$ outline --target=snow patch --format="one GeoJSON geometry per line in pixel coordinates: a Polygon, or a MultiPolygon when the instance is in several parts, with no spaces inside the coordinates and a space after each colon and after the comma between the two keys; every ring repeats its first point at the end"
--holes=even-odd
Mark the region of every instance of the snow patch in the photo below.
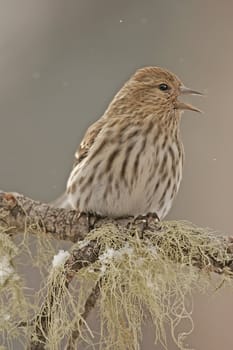
{"type": "Polygon", "coordinates": [[[58,254],[53,257],[52,265],[54,268],[59,267],[64,264],[70,255],[71,254],[67,251],[61,250],[59,250],[58,254]]]}
{"type": "Polygon", "coordinates": [[[118,250],[114,250],[113,248],[108,248],[99,258],[100,261],[105,264],[106,263],[107,263],[114,258],[118,259],[122,257],[124,255],[128,255],[132,254],[133,250],[127,243],[124,247],[118,250]]]}

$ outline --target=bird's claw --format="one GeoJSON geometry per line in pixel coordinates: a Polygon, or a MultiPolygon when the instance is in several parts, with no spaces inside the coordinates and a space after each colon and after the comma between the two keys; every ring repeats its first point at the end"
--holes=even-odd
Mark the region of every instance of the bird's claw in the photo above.
{"type": "Polygon", "coordinates": [[[80,212],[79,215],[80,218],[83,214],[86,218],[86,220],[88,231],[89,232],[94,229],[96,224],[98,221],[100,217],[101,216],[99,216],[95,214],[90,213],[80,212]]]}
{"type": "Polygon", "coordinates": [[[138,215],[138,216],[134,218],[133,223],[135,225],[140,229],[140,238],[143,238],[143,234],[145,230],[149,229],[151,222],[157,221],[155,222],[159,223],[161,221],[156,213],[149,213],[145,215],[138,215]]]}

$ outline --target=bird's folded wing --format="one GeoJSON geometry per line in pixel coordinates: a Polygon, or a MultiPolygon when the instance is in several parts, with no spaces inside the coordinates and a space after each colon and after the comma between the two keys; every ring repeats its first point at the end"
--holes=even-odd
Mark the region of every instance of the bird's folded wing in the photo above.
{"type": "Polygon", "coordinates": [[[88,128],[80,145],[75,154],[75,160],[74,158],[73,168],[77,166],[82,160],[86,158],[88,154],[90,149],[99,133],[106,122],[102,118],[98,120],[88,128]]]}

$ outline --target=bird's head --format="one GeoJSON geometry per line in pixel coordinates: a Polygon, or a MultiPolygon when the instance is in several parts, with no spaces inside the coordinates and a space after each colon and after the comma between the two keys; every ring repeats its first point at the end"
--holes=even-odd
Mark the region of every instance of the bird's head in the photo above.
{"type": "Polygon", "coordinates": [[[180,79],[174,74],[165,69],[158,67],[146,67],[137,70],[135,74],[129,79],[125,86],[135,97],[140,104],[145,102],[148,106],[154,106],[155,109],[158,109],[171,111],[172,109],[181,111],[185,110],[189,110],[197,112],[201,112],[199,109],[178,99],[182,95],[203,95],[199,92],[186,87],[184,85],[180,79]]]}

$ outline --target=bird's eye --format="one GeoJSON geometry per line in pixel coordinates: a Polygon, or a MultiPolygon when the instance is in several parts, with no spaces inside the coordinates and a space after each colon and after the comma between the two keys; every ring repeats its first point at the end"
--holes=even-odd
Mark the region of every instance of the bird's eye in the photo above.
{"type": "Polygon", "coordinates": [[[161,91],[165,91],[169,90],[169,86],[167,84],[163,83],[162,82],[159,86],[159,88],[161,91]]]}

